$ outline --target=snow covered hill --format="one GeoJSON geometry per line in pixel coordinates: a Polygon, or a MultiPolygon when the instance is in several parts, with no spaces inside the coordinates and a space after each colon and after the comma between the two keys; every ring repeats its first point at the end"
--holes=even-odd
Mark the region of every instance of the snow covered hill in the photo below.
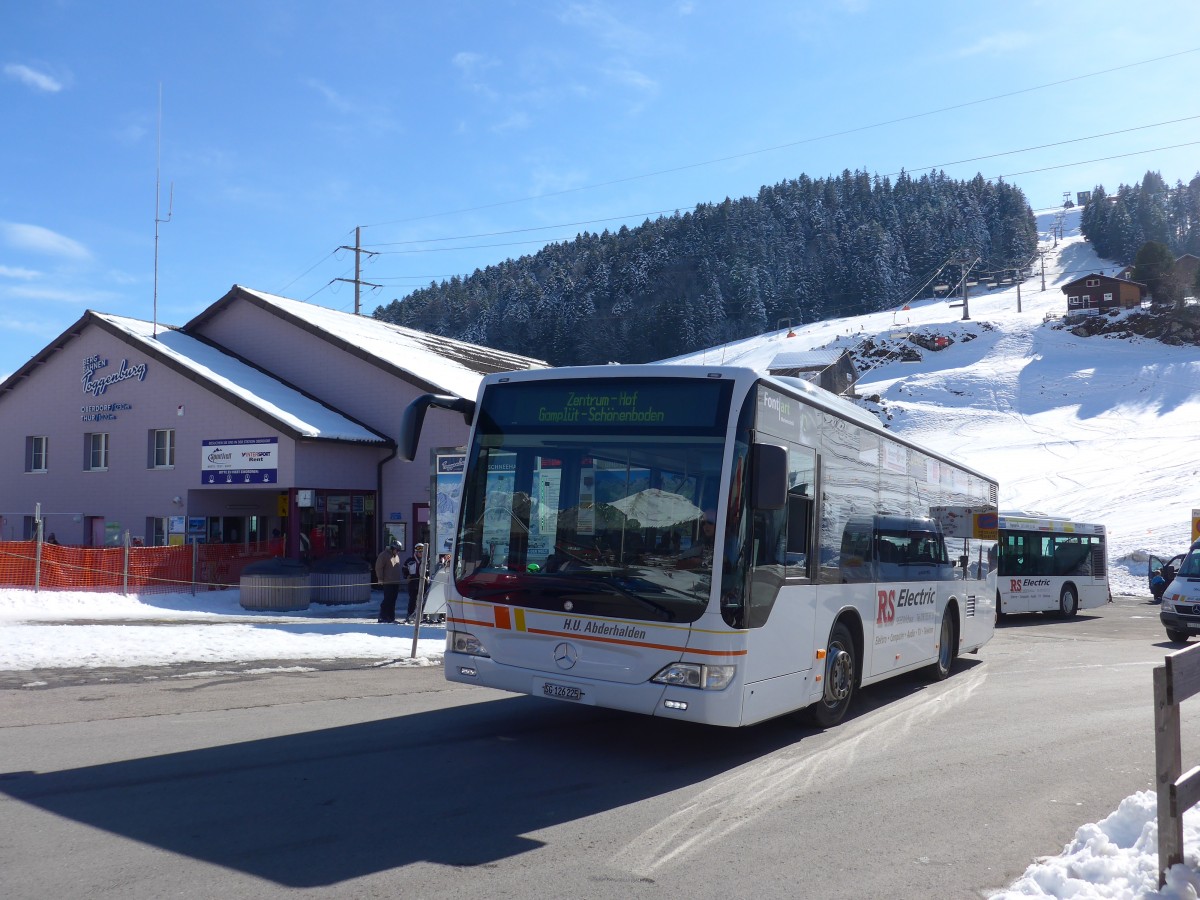
{"type": "Polygon", "coordinates": [[[863,373],[856,390],[864,407],[873,410],[894,431],[954,457],[999,479],[1001,509],[1035,511],[1106,524],[1110,540],[1110,570],[1113,592],[1146,594],[1146,555],[1181,553],[1190,541],[1191,510],[1200,507],[1200,347],[1175,347],[1141,337],[1076,336],[1063,327],[1061,316],[1067,305],[1061,286],[1088,273],[1116,274],[1118,264],[1098,258],[1079,232],[1079,208],[1066,211],[1061,239],[1051,239],[1054,213],[1039,218],[1040,249],[1045,250],[1045,291],[1040,268],[1019,287],[1011,285],[989,290],[980,285],[968,291],[970,320],[944,299],[915,300],[904,309],[828,321],[779,331],[667,361],[671,363],[746,365],[765,371],[776,353],[824,348],[850,350],[863,373]],[[923,349],[911,340],[914,335],[931,345],[938,336],[950,339],[944,350],[923,349]]]}

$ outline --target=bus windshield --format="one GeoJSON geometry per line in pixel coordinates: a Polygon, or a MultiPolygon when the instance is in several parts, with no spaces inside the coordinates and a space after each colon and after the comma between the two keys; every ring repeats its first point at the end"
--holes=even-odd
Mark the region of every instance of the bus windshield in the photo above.
{"type": "Polygon", "coordinates": [[[481,402],[463,486],[455,568],[456,586],[464,598],[574,613],[668,622],[693,622],[705,611],[711,593],[717,505],[731,384],[666,378],[630,383],[621,379],[490,384],[481,402]]]}

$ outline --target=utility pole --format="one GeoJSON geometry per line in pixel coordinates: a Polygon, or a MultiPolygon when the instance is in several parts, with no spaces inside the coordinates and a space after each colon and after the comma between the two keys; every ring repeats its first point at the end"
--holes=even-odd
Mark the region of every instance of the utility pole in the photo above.
{"type": "Polygon", "coordinates": [[[963,267],[962,276],[962,304],[963,310],[962,321],[970,321],[969,308],[969,294],[968,277],[972,268],[980,262],[981,257],[977,257],[971,262],[969,256],[965,251],[961,260],[963,267]]]}
{"type": "Polygon", "coordinates": [[[1019,268],[1014,270],[1014,280],[1016,281],[1017,289],[1017,305],[1018,313],[1022,312],[1021,286],[1022,276],[1022,270],[1019,268]]]}
{"type": "Polygon", "coordinates": [[[158,133],[156,149],[156,195],[154,245],[153,289],[153,298],[152,302],[153,312],[152,336],[157,338],[157,307],[159,255],[159,224],[170,223],[173,207],[173,181],[170,186],[168,214],[166,218],[161,218],[160,193],[161,143],[162,121],[162,85],[160,81],[159,90],[158,133]]]}
{"type": "Polygon", "coordinates": [[[1038,253],[1040,259],[1041,269],[1041,290],[1043,293],[1046,289],[1045,274],[1045,266],[1044,262],[1046,250],[1040,249],[1038,253]]]}
{"type": "Polygon", "coordinates": [[[363,284],[375,288],[381,288],[381,285],[361,281],[361,257],[364,253],[371,257],[379,254],[376,252],[363,250],[361,246],[361,225],[355,228],[355,247],[343,245],[338,248],[353,251],[355,255],[355,276],[353,280],[342,278],[336,278],[332,280],[353,283],[355,290],[354,315],[361,315],[360,290],[363,284]]]}

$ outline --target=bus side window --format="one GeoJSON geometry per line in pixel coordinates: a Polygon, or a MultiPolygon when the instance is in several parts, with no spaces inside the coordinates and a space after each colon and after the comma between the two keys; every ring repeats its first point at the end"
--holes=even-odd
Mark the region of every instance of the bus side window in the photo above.
{"type": "Polygon", "coordinates": [[[788,489],[786,509],[787,516],[785,554],[786,576],[790,578],[812,578],[814,574],[810,565],[810,550],[813,545],[815,509],[814,489],[816,478],[816,452],[810,448],[792,444],[788,448],[788,489]]]}
{"type": "Polygon", "coordinates": [[[808,560],[811,535],[811,527],[814,503],[811,497],[789,493],[787,509],[787,526],[786,563],[789,577],[810,577],[808,560]]]}

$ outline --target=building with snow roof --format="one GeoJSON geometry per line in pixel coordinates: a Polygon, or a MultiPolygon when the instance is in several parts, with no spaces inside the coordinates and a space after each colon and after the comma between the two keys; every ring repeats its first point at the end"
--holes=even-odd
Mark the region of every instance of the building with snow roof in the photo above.
{"type": "Polygon", "coordinates": [[[433,449],[464,445],[469,428],[459,415],[431,418],[419,462],[405,463],[396,454],[401,415],[410,401],[425,392],[473,397],[483,374],[545,366],[544,362],[421,332],[237,286],[181,329],[90,311],[0,385],[0,537],[6,540],[32,538],[39,503],[46,529],[62,543],[98,546],[122,541],[126,532],[149,545],[208,541],[230,543],[271,540],[276,531],[288,555],[372,555],[388,532],[421,541],[428,526],[433,449]]]}
{"type": "Polygon", "coordinates": [[[844,350],[832,348],[797,351],[785,351],[777,353],[767,367],[770,375],[802,378],[832,393],[853,397],[859,374],[849,354],[844,350]]]}

